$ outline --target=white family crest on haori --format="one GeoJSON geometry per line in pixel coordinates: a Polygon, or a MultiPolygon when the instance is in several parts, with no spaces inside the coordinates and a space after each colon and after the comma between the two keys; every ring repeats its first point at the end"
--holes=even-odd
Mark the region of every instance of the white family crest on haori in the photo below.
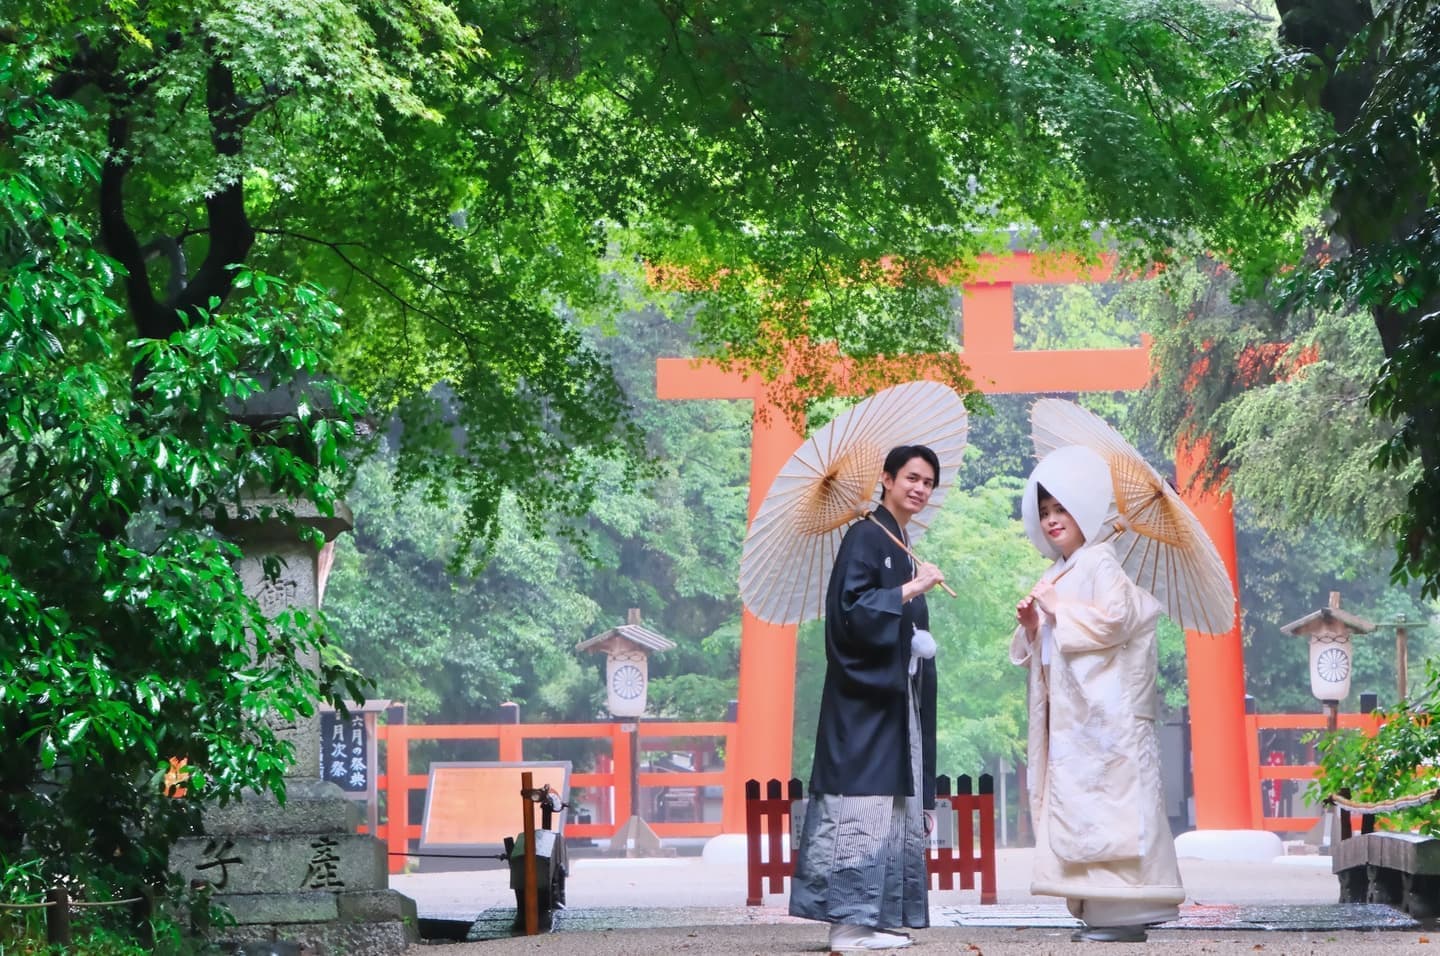
{"type": "Polygon", "coordinates": [[[823,617],[826,586],[845,527],[868,514],[880,500],[884,458],[896,446],[922,444],[932,448],[941,463],[939,479],[926,508],[911,518],[905,530],[911,543],[921,536],[933,520],[960,468],[968,434],[968,413],[960,396],[947,385],[930,381],[915,381],[884,389],[833,419],[805,441],[782,467],[755,516],[744,543],[740,572],[740,592],[746,607],[759,619],[781,625],[823,617]]]}
{"type": "Polygon", "coordinates": [[[1176,491],[1117,431],[1102,419],[1074,403],[1058,399],[1040,399],[1031,408],[1032,435],[1037,459],[1065,446],[1080,445],[1097,452],[1108,466],[1117,514],[1115,524],[1102,535],[1111,542],[1128,576],[1158,599],[1168,615],[1183,628],[1205,634],[1225,634],[1233,629],[1237,603],[1231,577],[1206,531],[1176,491]]]}

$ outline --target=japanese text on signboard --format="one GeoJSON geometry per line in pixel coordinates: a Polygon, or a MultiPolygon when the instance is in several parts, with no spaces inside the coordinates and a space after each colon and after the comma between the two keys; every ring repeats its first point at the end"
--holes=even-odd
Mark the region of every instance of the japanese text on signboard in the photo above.
{"type": "Polygon", "coordinates": [[[333,712],[322,712],[320,719],[322,743],[320,757],[322,777],[349,793],[365,793],[367,789],[367,749],[369,745],[363,714],[355,714],[346,719],[333,712]]]}

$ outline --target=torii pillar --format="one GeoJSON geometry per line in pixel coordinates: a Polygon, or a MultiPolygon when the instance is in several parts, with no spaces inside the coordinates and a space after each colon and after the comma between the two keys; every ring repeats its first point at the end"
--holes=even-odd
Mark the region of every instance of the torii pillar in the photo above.
{"type": "MultiPolygon", "coordinates": [[[[963,333],[961,355],[977,388],[989,394],[1136,390],[1148,384],[1150,373],[1150,347],[1057,351],[1014,349],[1014,287],[1020,284],[1100,282],[1113,278],[1113,263],[1091,269],[1042,267],[1033,254],[1021,252],[981,259],[978,278],[962,283],[963,333]]],[[[1204,729],[1191,735],[1197,826],[1202,829],[1248,829],[1252,824],[1248,788],[1253,775],[1245,760],[1244,682],[1238,614],[1231,634],[1213,637],[1187,633],[1187,669],[1192,727],[1204,729]]],[[[744,608],[740,649],[737,726],[727,754],[723,830],[728,833],[745,832],[744,782],[791,776],[797,627],[764,623],[744,608]]],[[[710,362],[666,357],[657,361],[657,398],[750,400],[754,406],[748,518],[752,522],[773,480],[804,439],[790,415],[775,402],[761,377],[728,371],[710,362]]],[[[1233,520],[1228,496],[1202,496],[1187,487],[1198,458],[1182,449],[1177,455],[1178,485],[1215,543],[1234,582],[1238,578],[1233,520]]],[[[913,355],[906,378],[923,378],[933,359],[913,355]]]]}

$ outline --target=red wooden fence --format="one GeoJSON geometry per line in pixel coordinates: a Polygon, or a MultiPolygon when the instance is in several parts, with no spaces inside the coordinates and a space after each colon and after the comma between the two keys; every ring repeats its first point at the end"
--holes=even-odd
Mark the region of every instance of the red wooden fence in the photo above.
{"type": "MultiPolygon", "coordinates": [[[[981,904],[997,903],[995,851],[995,813],[992,776],[985,774],[979,778],[979,793],[973,793],[970,776],[958,777],[955,795],[950,794],[950,778],[943,776],[937,778],[936,822],[937,838],[927,851],[927,869],[936,889],[954,889],[957,875],[962,889],[974,889],[976,875],[980,877],[981,904]]],[[[803,787],[798,779],[791,779],[784,788],[778,779],[768,780],[763,798],[759,780],[746,781],[747,905],[761,905],[767,878],[771,894],[785,892],[784,880],[794,873],[793,859],[785,853],[784,835],[790,833],[792,803],[803,798],[803,787]]]]}
{"type": "Polygon", "coordinates": [[[960,889],[974,889],[976,874],[981,878],[981,904],[996,904],[995,813],[992,776],[984,774],[979,777],[978,793],[972,793],[970,776],[962,775],[956,781],[956,794],[950,795],[950,779],[944,775],[937,778],[937,828],[940,838],[930,852],[928,871],[936,877],[936,889],[953,889],[955,875],[960,875],[960,889]],[[951,810],[948,817],[939,811],[948,802],[951,810]],[[954,824],[956,829],[947,834],[944,827],[954,824]],[[978,854],[975,829],[978,823],[978,854]]]}
{"type": "MultiPolygon", "coordinates": [[[[410,772],[410,744],[417,740],[495,740],[500,761],[518,762],[527,759],[524,751],[527,740],[588,739],[608,743],[612,759],[610,772],[579,772],[570,774],[571,790],[613,788],[614,819],[587,823],[567,822],[566,835],[573,838],[610,838],[629,817],[637,795],[631,793],[628,769],[632,758],[629,732],[622,723],[448,725],[382,724],[377,727],[377,739],[384,744],[384,772],[377,781],[378,790],[385,795],[383,815],[375,835],[387,843],[390,873],[403,872],[412,841],[421,838],[422,820],[410,818],[410,792],[427,789],[429,774],[410,772]]],[[[729,748],[735,725],[730,722],[679,722],[641,721],[638,729],[642,742],[682,738],[713,738],[717,745],[729,748]]],[[[722,822],[656,822],[650,824],[659,837],[708,837],[722,833],[722,822]]],[[[683,773],[685,787],[722,786],[726,801],[740,790],[729,783],[729,771],[683,773]]],[[[637,775],[640,788],[675,786],[679,781],[677,773],[648,772],[637,775]]],[[[521,823],[518,812],[515,821],[517,832],[521,823]]]]}
{"type": "MultiPolygon", "coordinates": [[[[1319,816],[1266,816],[1264,807],[1262,787],[1264,781],[1272,781],[1274,786],[1284,781],[1295,781],[1301,788],[1316,775],[1317,767],[1313,764],[1276,764],[1262,763],[1260,749],[1260,733],[1264,730],[1283,730],[1321,732],[1326,729],[1326,717],[1320,714],[1250,714],[1245,716],[1247,748],[1247,764],[1255,770],[1250,792],[1251,796],[1252,828],[1280,832],[1305,832],[1319,821],[1319,816]]],[[[1337,722],[1338,728],[1359,730],[1372,735],[1379,726],[1379,718],[1375,714],[1340,713],[1337,722]]]]}

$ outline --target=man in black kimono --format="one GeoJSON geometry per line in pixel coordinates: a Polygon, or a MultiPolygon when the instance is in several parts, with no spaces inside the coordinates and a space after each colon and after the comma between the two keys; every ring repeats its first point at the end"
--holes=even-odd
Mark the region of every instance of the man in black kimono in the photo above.
{"type": "Polygon", "coordinates": [[[848,530],[839,549],[829,583],[826,606],[827,663],[807,809],[796,857],[789,913],[830,923],[830,948],[837,951],[900,948],[912,942],[898,927],[928,927],[925,811],[934,808],[936,671],[924,594],[944,580],[937,566],[913,560],[902,545],[908,521],[926,507],[940,475],[938,457],[925,445],[895,447],[885,459],[881,506],[848,530]]]}

